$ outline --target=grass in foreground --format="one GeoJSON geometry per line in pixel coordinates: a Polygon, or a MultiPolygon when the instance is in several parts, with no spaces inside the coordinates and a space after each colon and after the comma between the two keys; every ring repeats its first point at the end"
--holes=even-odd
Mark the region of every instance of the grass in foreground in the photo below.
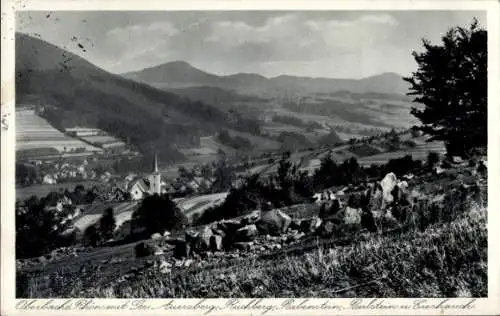
{"type": "Polygon", "coordinates": [[[434,224],[423,231],[415,230],[388,237],[376,236],[349,246],[330,249],[320,248],[300,255],[271,260],[256,261],[250,264],[219,271],[215,270],[198,272],[194,274],[162,275],[154,272],[140,277],[127,284],[113,284],[107,287],[87,290],[77,284],[67,296],[74,297],[139,297],[143,298],[170,297],[458,297],[487,297],[487,239],[486,218],[487,212],[486,208],[473,207],[470,211],[447,223],[434,224]]]}

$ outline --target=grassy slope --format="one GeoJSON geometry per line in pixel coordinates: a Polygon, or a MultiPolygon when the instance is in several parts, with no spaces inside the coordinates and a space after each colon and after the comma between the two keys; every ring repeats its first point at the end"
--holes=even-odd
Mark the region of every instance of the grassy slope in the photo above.
{"type": "MultiPolygon", "coordinates": [[[[304,244],[299,251],[277,253],[271,257],[264,256],[250,261],[246,258],[226,266],[218,264],[211,268],[200,268],[189,271],[173,270],[171,276],[150,268],[123,283],[109,282],[93,283],[105,276],[111,281],[126,273],[131,267],[145,265],[136,259],[112,268],[91,270],[75,278],[68,276],[58,279],[51,278],[53,284],[49,293],[37,290],[39,285],[33,283],[28,291],[31,296],[100,297],[291,297],[435,297],[465,296],[483,297],[487,295],[487,209],[468,199],[464,200],[460,192],[450,189],[457,186],[457,182],[448,180],[446,184],[451,187],[445,191],[456,192],[443,202],[444,207],[437,209],[426,200],[414,207],[402,229],[386,230],[384,234],[356,231],[327,240],[322,240],[321,244],[304,244]],[[87,282],[94,284],[90,290],[87,282]]],[[[417,187],[431,197],[445,184],[426,181],[417,187]]]]}
{"type": "Polygon", "coordinates": [[[81,292],[83,289],[73,288],[72,296],[79,295],[103,297],[255,297],[454,297],[487,297],[487,252],[486,209],[472,209],[469,213],[451,222],[434,225],[422,232],[414,230],[403,234],[385,237],[375,236],[347,246],[332,248],[319,248],[303,254],[271,260],[257,261],[234,267],[222,273],[211,271],[200,271],[194,274],[183,274],[153,278],[149,275],[141,278],[126,286],[121,285],[81,292]]]}

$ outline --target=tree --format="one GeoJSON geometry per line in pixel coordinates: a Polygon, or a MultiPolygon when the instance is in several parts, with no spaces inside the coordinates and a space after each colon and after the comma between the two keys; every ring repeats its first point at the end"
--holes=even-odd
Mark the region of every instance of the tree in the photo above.
{"type": "Polygon", "coordinates": [[[113,209],[111,208],[107,208],[103,213],[102,217],[100,218],[99,225],[99,232],[103,241],[106,240],[113,238],[115,227],[116,229],[116,221],[114,215],[113,209]]]}
{"type": "Polygon", "coordinates": [[[147,234],[162,233],[166,230],[178,230],[187,224],[187,218],[172,200],[166,195],[161,195],[155,194],[145,198],[138,209],[134,212],[132,217],[133,225],[137,227],[144,227],[147,234]]]}
{"type": "Polygon", "coordinates": [[[226,191],[230,189],[235,178],[235,174],[228,165],[225,160],[220,160],[217,166],[214,173],[215,180],[211,188],[216,192],[222,192],[226,191]]]}
{"type": "Polygon", "coordinates": [[[421,53],[413,52],[414,57],[418,65],[418,70],[404,80],[410,83],[410,95],[416,96],[413,101],[424,105],[424,109],[412,108],[411,113],[421,121],[422,125],[417,127],[421,131],[432,136],[430,140],[443,140],[446,144],[448,155],[457,155],[466,157],[474,153],[477,149],[486,147],[487,143],[487,31],[478,26],[478,22],[475,18],[469,29],[458,27],[452,28],[443,36],[441,45],[433,45],[427,40],[422,40],[425,51],[421,53]]]}
{"type": "Polygon", "coordinates": [[[40,200],[34,197],[26,201],[24,206],[16,205],[16,218],[15,222],[16,228],[16,258],[25,258],[38,256],[48,252],[56,248],[62,244],[62,233],[71,225],[71,221],[64,221],[64,215],[60,212],[47,208],[44,199],[40,200]]]}

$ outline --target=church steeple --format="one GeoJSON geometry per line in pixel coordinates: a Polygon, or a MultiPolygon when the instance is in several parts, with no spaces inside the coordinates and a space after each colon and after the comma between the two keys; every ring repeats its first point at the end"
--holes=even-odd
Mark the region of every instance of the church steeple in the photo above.
{"type": "Polygon", "coordinates": [[[157,158],[157,154],[155,153],[154,161],[153,170],[154,173],[158,173],[158,165],[157,158]]]}
{"type": "Polygon", "coordinates": [[[154,161],[153,164],[153,168],[152,172],[149,176],[150,184],[150,192],[151,194],[158,193],[156,194],[161,194],[161,175],[158,169],[158,163],[157,154],[155,153],[154,161]]]}

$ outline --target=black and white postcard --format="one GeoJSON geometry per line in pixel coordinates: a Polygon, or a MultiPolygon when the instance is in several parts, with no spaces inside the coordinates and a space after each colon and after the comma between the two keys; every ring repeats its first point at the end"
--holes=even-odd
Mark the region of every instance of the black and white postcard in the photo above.
{"type": "Polygon", "coordinates": [[[2,315],[127,313],[181,315],[451,314],[495,314],[500,312],[498,241],[499,133],[499,4],[495,1],[338,1],[334,2],[208,1],[10,1],[2,4],[2,112],[1,227],[2,315]]]}

